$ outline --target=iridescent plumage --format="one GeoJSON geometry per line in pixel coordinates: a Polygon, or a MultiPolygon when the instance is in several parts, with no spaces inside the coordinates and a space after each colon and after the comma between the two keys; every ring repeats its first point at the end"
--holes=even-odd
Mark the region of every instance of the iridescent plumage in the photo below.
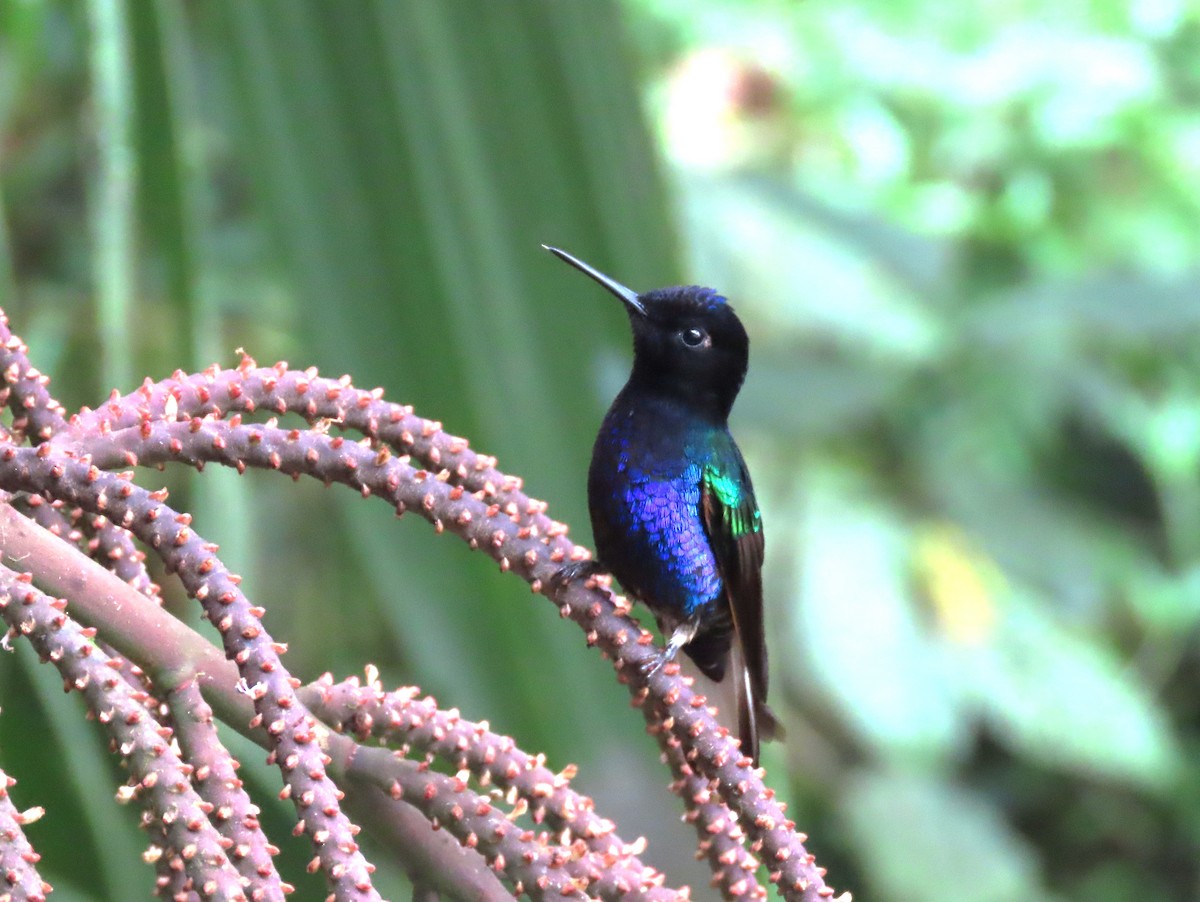
{"type": "Polygon", "coordinates": [[[748,341],[745,330],[724,298],[710,289],[693,286],[670,288],[638,295],[563,251],[547,248],[601,283],[626,303],[634,338],[634,364],[630,379],[614,401],[598,433],[588,478],[588,500],[600,566],[611,571],[629,594],[652,610],[669,642],[658,663],[662,664],[682,648],[708,677],[720,682],[734,660],[740,733],[744,751],[757,763],[759,734],[771,736],[776,722],[767,705],[767,662],[762,617],[761,568],[764,550],[761,519],[743,459],[727,427],[727,418],[748,366],[748,341]]]}

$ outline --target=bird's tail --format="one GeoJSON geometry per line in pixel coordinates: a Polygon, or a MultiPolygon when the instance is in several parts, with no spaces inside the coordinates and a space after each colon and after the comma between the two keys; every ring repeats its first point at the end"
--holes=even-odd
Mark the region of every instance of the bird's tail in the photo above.
{"type": "Polygon", "coordinates": [[[735,642],[732,652],[731,667],[735,689],[739,736],[743,754],[751,758],[755,767],[759,765],[760,740],[783,739],[783,729],[773,712],[763,699],[757,698],[749,669],[746,665],[739,646],[735,642]]]}
{"type": "Polygon", "coordinates": [[[735,642],[724,669],[726,677],[718,682],[702,672],[697,664],[689,657],[680,657],[681,671],[695,681],[697,690],[706,696],[717,709],[717,720],[731,732],[735,730],[741,741],[742,752],[752,758],[756,767],[758,763],[759,742],[784,738],[784,731],[769,706],[755,696],[749,674],[735,642]]]}

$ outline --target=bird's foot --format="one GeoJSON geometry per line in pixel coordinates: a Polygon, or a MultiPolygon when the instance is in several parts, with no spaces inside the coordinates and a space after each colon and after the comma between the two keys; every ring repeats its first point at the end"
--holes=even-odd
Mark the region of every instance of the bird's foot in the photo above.
{"type": "Polygon", "coordinates": [[[679,650],[692,641],[695,637],[698,630],[698,623],[690,620],[677,625],[671,632],[666,646],[658,652],[652,660],[643,665],[643,674],[648,678],[652,676],[666,665],[674,660],[679,650]]]}
{"type": "Polygon", "coordinates": [[[561,590],[569,584],[578,580],[590,578],[605,571],[603,565],[595,559],[590,559],[572,562],[558,570],[549,580],[550,588],[555,591],[561,590]]]}
{"type": "Polygon", "coordinates": [[[679,646],[668,644],[665,648],[658,650],[654,657],[649,661],[642,665],[642,670],[643,674],[647,679],[651,677],[660,670],[667,664],[674,660],[677,654],[679,646]]]}

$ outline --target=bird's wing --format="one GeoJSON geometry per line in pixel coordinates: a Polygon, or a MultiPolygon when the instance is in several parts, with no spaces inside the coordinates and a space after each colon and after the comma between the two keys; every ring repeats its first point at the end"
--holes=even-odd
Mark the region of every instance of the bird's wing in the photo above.
{"type": "MultiPolygon", "coordinates": [[[[736,447],[730,442],[732,453],[719,464],[711,463],[703,470],[701,490],[701,508],[703,521],[724,583],[745,673],[735,673],[735,679],[748,682],[743,691],[749,698],[741,714],[743,721],[759,717],[767,692],[767,657],[763,622],[761,570],[764,554],[764,540],[760,514],[745,465],[736,447]]],[[[756,757],[750,748],[746,752],[756,757]]],[[[743,729],[744,741],[748,731],[743,729]]]]}

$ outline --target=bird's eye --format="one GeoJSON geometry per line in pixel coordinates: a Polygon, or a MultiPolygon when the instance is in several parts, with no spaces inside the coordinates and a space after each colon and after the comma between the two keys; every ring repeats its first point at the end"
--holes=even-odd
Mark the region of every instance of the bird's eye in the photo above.
{"type": "Polygon", "coordinates": [[[704,330],[697,328],[689,328],[680,332],[680,339],[684,345],[690,348],[696,348],[707,347],[712,344],[709,334],[704,330]]]}

